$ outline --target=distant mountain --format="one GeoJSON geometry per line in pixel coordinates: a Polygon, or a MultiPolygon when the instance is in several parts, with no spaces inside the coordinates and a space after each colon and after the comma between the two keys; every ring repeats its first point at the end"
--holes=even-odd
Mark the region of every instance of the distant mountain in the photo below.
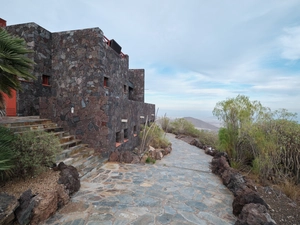
{"type": "Polygon", "coordinates": [[[214,131],[218,131],[219,129],[219,128],[213,125],[198,119],[191,117],[182,117],[186,120],[190,122],[198,129],[209,130],[214,131]]]}

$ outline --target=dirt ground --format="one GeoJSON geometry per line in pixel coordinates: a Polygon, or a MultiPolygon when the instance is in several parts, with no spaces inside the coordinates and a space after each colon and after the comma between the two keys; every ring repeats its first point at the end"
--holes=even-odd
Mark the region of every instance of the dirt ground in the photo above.
{"type": "Polygon", "coordinates": [[[23,192],[29,189],[31,189],[33,194],[38,195],[36,194],[40,193],[57,190],[56,189],[57,182],[59,178],[59,171],[54,171],[50,168],[49,170],[43,173],[42,173],[35,177],[23,179],[24,178],[17,178],[7,182],[5,184],[1,183],[0,186],[0,192],[6,192],[6,193],[14,196],[17,198],[19,198],[23,192]]]}
{"type": "Polygon", "coordinates": [[[272,219],[274,219],[278,225],[300,225],[300,201],[299,197],[298,199],[294,201],[289,198],[279,190],[277,188],[270,186],[265,187],[259,186],[258,191],[261,196],[270,207],[269,214],[271,215],[272,219]]]}

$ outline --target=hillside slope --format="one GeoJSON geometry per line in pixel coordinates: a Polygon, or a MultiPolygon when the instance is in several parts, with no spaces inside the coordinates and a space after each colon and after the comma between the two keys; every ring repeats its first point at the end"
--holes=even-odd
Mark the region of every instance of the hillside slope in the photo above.
{"type": "Polygon", "coordinates": [[[186,120],[192,123],[196,128],[201,129],[207,130],[218,131],[219,129],[219,128],[213,125],[201,120],[191,117],[182,117],[186,120]]]}

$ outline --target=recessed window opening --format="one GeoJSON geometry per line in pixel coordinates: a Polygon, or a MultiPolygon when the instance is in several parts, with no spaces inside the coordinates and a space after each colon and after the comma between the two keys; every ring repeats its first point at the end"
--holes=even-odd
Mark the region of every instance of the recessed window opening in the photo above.
{"type": "Polygon", "coordinates": [[[137,136],[137,126],[135,125],[134,124],[133,131],[134,136],[137,136]]]}
{"type": "Polygon", "coordinates": [[[127,91],[127,86],[125,84],[123,88],[124,93],[128,92],[127,91]]]}
{"type": "Polygon", "coordinates": [[[121,143],[121,132],[116,132],[116,143],[121,143]]]}
{"type": "Polygon", "coordinates": [[[133,88],[131,87],[129,87],[129,99],[133,99],[133,88]]]}
{"type": "Polygon", "coordinates": [[[124,129],[124,142],[128,141],[128,129],[124,129]]]}
{"type": "Polygon", "coordinates": [[[104,77],[103,85],[104,87],[108,87],[108,78],[106,77],[104,77]]]}
{"type": "Polygon", "coordinates": [[[42,84],[48,86],[50,85],[50,76],[46,75],[42,75],[42,84]]]}

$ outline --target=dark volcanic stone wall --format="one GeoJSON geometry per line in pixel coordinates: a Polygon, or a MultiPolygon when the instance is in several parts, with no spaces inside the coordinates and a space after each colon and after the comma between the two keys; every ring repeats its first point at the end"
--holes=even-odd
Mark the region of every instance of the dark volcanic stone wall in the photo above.
{"type": "Polygon", "coordinates": [[[144,102],[144,76],[145,70],[143,69],[130,69],[129,72],[129,81],[133,83],[133,92],[130,97],[131,100],[137,101],[144,102]]]}
{"type": "Polygon", "coordinates": [[[67,131],[79,138],[104,156],[108,156],[114,149],[127,150],[132,149],[138,145],[138,136],[141,124],[145,124],[146,120],[154,121],[155,105],[144,103],[144,75],[145,71],[141,69],[129,70],[129,56],[121,56],[103,41],[103,32],[98,28],[51,33],[34,23],[7,26],[9,32],[22,37],[26,40],[28,47],[35,51],[28,56],[36,63],[33,70],[37,80],[30,82],[22,82],[23,92],[18,93],[18,114],[23,115],[36,115],[40,114],[41,118],[49,118],[67,131]],[[42,75],[50,76],[50,86],[42,85],[42,75]],[[119,131],[119,144],[116,146],[116,135],[119,131]],[[74,112],[70,113],[73,106],[74,112]]]}
{"type": "Polygon", "coordinates": [[[106,154],[109,145],[107,137],[109,133],[109,129],[107,126],[108,119],[107,112],[107,97],[101,96],[88,96],[84,101],[79,99],[72,101],[67,97],[47,97],[41,98],[40,105],[40,114],[41,118],[46,118],[50,119],[58,124],[58,126],[62,127],[70,132],[70,134],[76,135],[76,137],[83,140],[87,144],[91,147],[95,148],[96,151],[106,154]],[[71,113],[71,107],[74,107],[74,113],[71,113]]]}
{"type": "Polygon", "coordinates": [[[27,47],[35,51],[27,56],[35,62],[32,72],[36,79],[30,82],[21,82],[22,91],[17,93],[17,114],[24,116],[35,115],[39,115],[39,96],[49,96],[51,91],[50,87],[42,85],[42,75],[50,76],[50,85],[51,83],[51,45],[52,47],[51,38],[51,34],[50,32],[34,23],[29,23],[25,24],[22,24],[5,27],[9,33],[19,37],[24,38],[27,43],[27,47]]]}

